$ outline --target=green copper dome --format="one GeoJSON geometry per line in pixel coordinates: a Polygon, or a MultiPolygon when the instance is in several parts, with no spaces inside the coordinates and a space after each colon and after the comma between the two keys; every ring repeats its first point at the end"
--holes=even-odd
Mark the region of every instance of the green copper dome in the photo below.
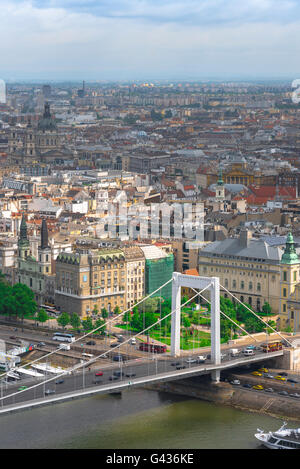
{"type": "Polygon", "coordinates": [[[281,263],[286,264],[295,264],[300,263],[300,261],[295,249],[294,240],[292,234],[293,233],[289,233],[287,237],[285,249],[281,259],[281,263]]]}

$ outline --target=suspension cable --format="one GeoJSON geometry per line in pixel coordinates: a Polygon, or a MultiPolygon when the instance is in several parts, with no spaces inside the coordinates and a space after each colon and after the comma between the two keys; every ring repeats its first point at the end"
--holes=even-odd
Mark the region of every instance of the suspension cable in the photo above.
{"type": "Polygon", "coordinates": [[[221,285],[219,286],[228,293],[234,298],[244,307],[255,316],[269,328],[271,329],[277,334],[285,341],[288,342],[294,349],[294,346],[289,340],[284,337],[277,331],[271,326],[265,322],[262,318],[253,311],[246,305],[239,300],[236,296],[231,293],[231,292],[221,285]]]}
{"type": "MultiPolygon", "coordinates": [[[[91,359],[84,363],[80,363],[76,365],[70,370],[65,371],[49,379],[42,382],[36,384],[24,390],[18,391],[14,393],[10,394],[6,396],[2,396],[0,399],[3,404],[3,399],[7,399],[13,397],[29,390],[36,388],[59,378],[60,377],[65,375],[82,367],[88,366],[107,354],[109,351],[108,349],[107,351],[91,359]]],[[[160,319],[153,324],[149,326],[145,329],[134,335],[134,337],[139,337],[137,336],[144,334],[148,330],[155,325],[160,323],[164,319],[170,316],[176,312],[176,308],[169,313],[162,319],[160,319]]],[[[181,307],[185,306],[187,304],[202,293],[211,286],[211,283],[204,288],[199,292],[198,292],[190,299],[184,303],[181,307]]],[[[118,348],[128,342],[130,338],[125,341],[114,347],[114,350],[118,348]]]]}
{"type": "MultiPolygon", "coordinates": [[[[238,327],[244,332],[252,338],[257,342],[259,342],[258,340],[243,328],[231,318],[224,313],[224,312],[220,310],[221,315],[222,314],[229,320],[238,327]]],[[[211,304],[211,302],[206,298],[202,295],[200,294],[199,296],[204,299],[207,303],[211,304]]],[[[195,291],[196,291],[195,289],[191,287],[192,290],[195,291]]]]}
{"type": "MultiPolygon", "coordinates": [[[[134,305],[113,318],[110,318],[105,322],[101,325],[74,340],[73,344],[83,339],[91,334],[92,334],[105,326],[111,324],[111,321],[114,321],[121,317],[128,312],[133,308],[141,303],[150,297],[162,288],[167,285],[172,281],[172,278],[167,281],[167,282],[157,289],[152,292],[144,298],[140,300],[134,305]]],[[[55,350],[48,353],[39,358],[36,359],[26,364],[25,366],[28,366],[38,362],[56,353],[62,348],[59,345],[55,350]]],[[[0,379],[6,376],[9,371],[4,373],[0,374],[0,379]]]]}

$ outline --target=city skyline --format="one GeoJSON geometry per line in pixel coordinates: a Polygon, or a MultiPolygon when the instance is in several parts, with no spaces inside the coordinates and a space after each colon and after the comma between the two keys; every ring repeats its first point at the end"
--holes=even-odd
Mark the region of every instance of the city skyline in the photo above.
{"type": "Polygon", "coordinates": [[[2,4],[3,27],[0,34],[2,63],[1,72],[2,78],[9,80],[31,79],[78,80],[83,76],[88,80],[136,80],[151,79],[190,80],[210,78],[238,79],[273,78],[299,78],[297,63],[299,36],[299,3],[293,0],[282,2],[275,0],[248,0],[241,5],[237,0],[189,1],[173,0],[118,1],[112,3],[105,1],[59,0],[37,1],[5,0],[2,4]]]}

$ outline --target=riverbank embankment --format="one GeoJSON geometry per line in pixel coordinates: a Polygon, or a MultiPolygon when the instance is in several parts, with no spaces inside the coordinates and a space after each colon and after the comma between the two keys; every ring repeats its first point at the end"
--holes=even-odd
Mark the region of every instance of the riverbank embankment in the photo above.
{"type": "Polygon", "coordinates": [[[216,404],[229,406],[247,411],[263,413],[285,419],[296,420],[300,421],[300,399],[298,400],[276,394],[269,394],[262,391],[256,391],[238,386],[234,386],[226,382],[215,383],[211,381],[206,377],[201,377],[201,379],[197,378],[168,382],[164,382],[153,385],[149,385],[145,388],[174,394],[187,396],[206,401],[213,402],[216,404]]]}

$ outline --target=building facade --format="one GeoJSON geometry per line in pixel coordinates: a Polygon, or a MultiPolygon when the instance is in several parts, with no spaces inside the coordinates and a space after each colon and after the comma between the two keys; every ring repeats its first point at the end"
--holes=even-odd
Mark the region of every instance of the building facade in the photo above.
{"type": "Polygon", "coordinates": [[[24,216],[22,218],[18,243],[18,254],[16,264],[16,268],[14,272],[14,283],[22,283],[28,286],[34,293],[37,304],[42,305],[46,303],[54,304],[54,282],[55,278],[52,274],[51,261],[51,250],[48,244],[48,233],[46,221],[43,219],[41,231],[41,243],[38,249],[38,258],[34,257],[31,252],[29,240],[27,234],[27,226],[24,216]]]}
{"type": "Polygon", "coordinates": [[[69,313],[76,313],[83,317],[89,316],[94,311],[100,312],[104,307],[110,314],[117,306],[124,311],[126,300],[126,270],[125,257],[123,251],[116,249],[104,249],[106,248],[85,253],[61,253],[57,256],[56,263],[56,273],[55,304],[61,311],[65,311],[69,313]]]}
{"type": "MultiPolygon", "coordinates": [[[[220,278],[220,284],[224,286],[227,290],[238,298],[241,302],[248,303],[255,310],[260,311],[265,301],[271,305],[274,314],[279,313],[280,289],[280,275],[281,267],[280,263],[282,252],[281,248],[268,245],[267,242],[261,239],[252,239],[250,231],[242,230],[239,238],[229,238],[222,241],[213,242],[203,249],[199,251],[198,266],[198,271],[200,276],[215,276],[220,278]]],[[[221,294],[230,299],[233,297],[227,292],[221,289],[221,294]]]]}

